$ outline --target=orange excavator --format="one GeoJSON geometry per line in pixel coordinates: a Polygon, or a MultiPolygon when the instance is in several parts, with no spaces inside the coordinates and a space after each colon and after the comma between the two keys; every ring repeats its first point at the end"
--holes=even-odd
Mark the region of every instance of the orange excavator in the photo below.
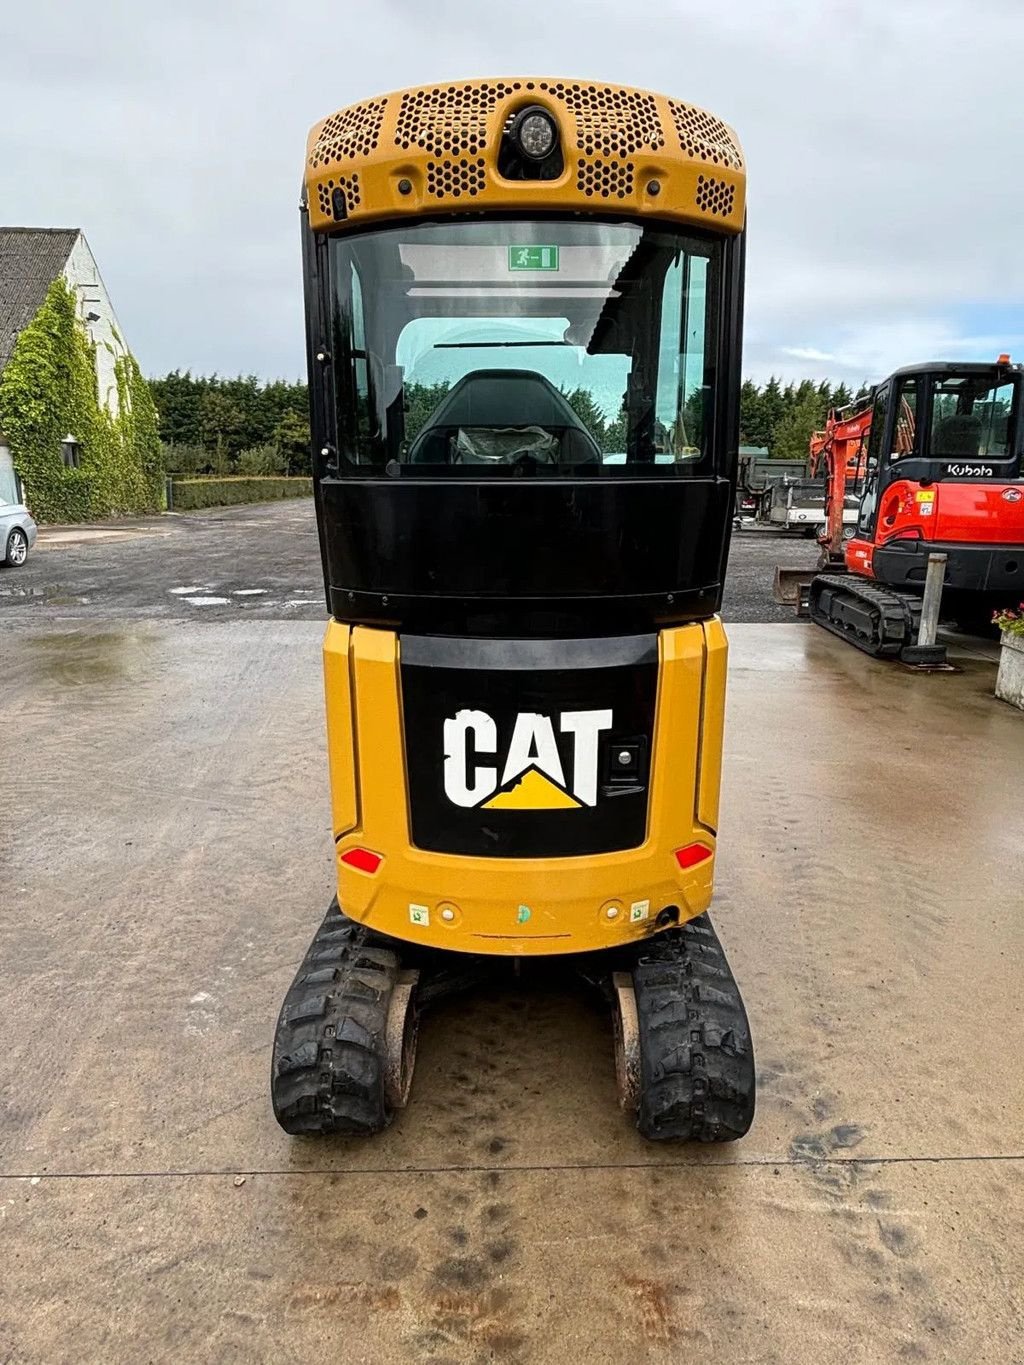
{"type": "MultiPolygon", "coordinates": [[[[970,630],[986,625],[995,607],[1020,600],[1024,584],[1024,420],[1024,371],[1003,355],[994,363],[936,362],[900,369],[873,389],[869,405],[851,414],[833,413],[825,430],[812,438],[812,456],[824,463],[828,473],[827,522],[818,569],[806,589],[806,607],[812,620],[875,657],[902,657],[917,637],[929,556],[944,555],[943,615],[970,630]],[[857,495],[857,521],[852,538],[843,540],[843,508],[851,486],[857,495]]],[[[776,583],[794,589],[800,575],[780,569],[776,583]]]]}
{"type": "Polygon", "coordinates": [[[842,543],[852,534],[856,521],[857,500],[866,467],[866,443],[871,424],[872,406],[869,399],[830,410],[823,430],[812,433],[809,444],[811,478],[825,478],[826,527],[818,542],[828,554],[823,563],[842,562],[842,543]]]}

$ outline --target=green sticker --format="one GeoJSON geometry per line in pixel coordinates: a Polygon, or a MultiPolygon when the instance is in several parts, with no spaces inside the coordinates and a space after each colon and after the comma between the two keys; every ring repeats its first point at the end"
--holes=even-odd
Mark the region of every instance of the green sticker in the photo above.
{"type": "Polygon", "coordinates": [[[521,904],[518,908],[517,919],[520,924],[526,923],[530,918],[532,913],[530,907],[521,904]]]}
{"type": "Polygon", "coordinates": [[[552,245],[545,246],[535,245],[508,246],[508,271],[559,271],[559,247],[552,245]]]}

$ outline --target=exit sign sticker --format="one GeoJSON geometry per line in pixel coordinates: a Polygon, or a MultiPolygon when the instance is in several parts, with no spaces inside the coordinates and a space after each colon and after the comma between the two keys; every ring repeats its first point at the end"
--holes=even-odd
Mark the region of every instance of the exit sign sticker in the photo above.
{"type": "Polygon", "coordinates": [[[559,271],[559,246],[524,245],[522,246],[508,246],[508,271],[559,271]]]}

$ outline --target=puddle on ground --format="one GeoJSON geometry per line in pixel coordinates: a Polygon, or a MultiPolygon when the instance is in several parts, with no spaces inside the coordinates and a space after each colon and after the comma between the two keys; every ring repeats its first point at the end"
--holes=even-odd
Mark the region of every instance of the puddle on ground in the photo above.
{"type": "Polygon", "coordinates": [[[133,676],[142,660],[143,647],[150,644],[148,635],[139,631],[100,630],[95,632],[73,631],[28,637],[28,644],[32,654],[31,664],[42,677],[65,686],[81,686],[133,676]]]}

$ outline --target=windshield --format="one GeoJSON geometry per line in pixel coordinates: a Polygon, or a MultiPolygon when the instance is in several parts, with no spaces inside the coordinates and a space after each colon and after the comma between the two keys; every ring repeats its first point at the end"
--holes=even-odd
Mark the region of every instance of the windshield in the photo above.
{"type": "Polygon", "coordinates": [[[357,236],[340,235],[330,240],[335,372],[342,465],[402,472],[571,474],[628,472],[689,473],[708,470],[716,360],[719,242],[633,224],[585,221],[483,219],[446,224],[403,225],[357,236]]]}
{"type": "Polygon", "coordinates": [[[1017,382],[1012,376],[1000,375],[970,374],[932,380],[932,413],[929,456],[933,458],[948,458],[1004,460],[1014,456],[1013,421],[1017,382]]]}

